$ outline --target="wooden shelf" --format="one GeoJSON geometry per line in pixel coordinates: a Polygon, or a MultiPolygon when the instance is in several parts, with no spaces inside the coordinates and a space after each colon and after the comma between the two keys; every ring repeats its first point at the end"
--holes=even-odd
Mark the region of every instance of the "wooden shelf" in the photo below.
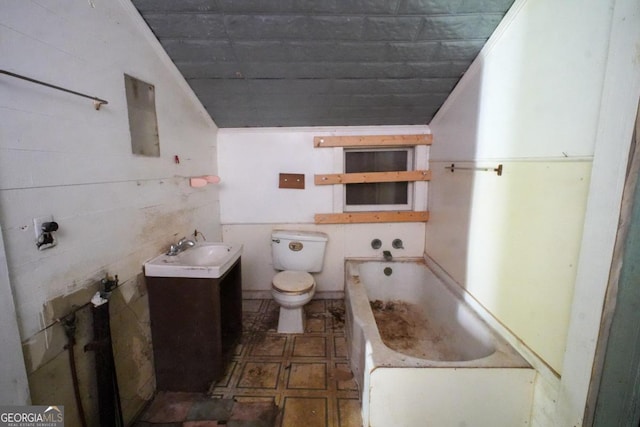
{"type": "Polygon", "coordinates": [[[433,138],[432,134],[419,134],[417,135],[381,135],[359,136],[318,136],[314,137],[314,147],[320,148],[325,147],[359,147],[404,146],[431,145],[433,138]]]}
{"type": "Polygon", "coordinates": [[[429,218],[429,211],[372,211],[368,212],[329,213],[325,214],[315,214],[315,224],[334,224],[357,223],[370,223],[393,222],[426,222],[429,218]]]}
{"type": "Polygon", "coordinates": [[[431,179],[431,171],[427,170],[417,170],[415,171],[372,172],[358,173],[328,174],[315,174],[314,179],[315,185],[350,184],[359,183],[401,182],[414,181],[427,181],[431,179]]]}

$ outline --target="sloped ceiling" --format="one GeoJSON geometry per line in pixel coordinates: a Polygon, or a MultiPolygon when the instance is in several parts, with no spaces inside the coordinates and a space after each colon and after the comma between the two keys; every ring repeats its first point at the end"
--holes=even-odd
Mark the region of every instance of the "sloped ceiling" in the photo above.
{"type": "Polygon", "coordinates": [[[158,0],[131,0],[219,127],[400,125],[428,124],[503,17],[514,0],[158,0]]]}

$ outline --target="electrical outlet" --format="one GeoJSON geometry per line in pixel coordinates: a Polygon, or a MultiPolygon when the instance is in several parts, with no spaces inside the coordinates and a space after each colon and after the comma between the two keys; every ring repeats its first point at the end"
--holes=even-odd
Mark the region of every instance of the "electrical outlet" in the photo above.
{"type": "Polygon", "coordinates": [[[48,215],[44,216],[33,218],[33,219],[35,234],[37,240],[40,236],[42,232],[42,224],[46,222],[52,222],[53,220],[53,216],[51,215],[48,215]]]}

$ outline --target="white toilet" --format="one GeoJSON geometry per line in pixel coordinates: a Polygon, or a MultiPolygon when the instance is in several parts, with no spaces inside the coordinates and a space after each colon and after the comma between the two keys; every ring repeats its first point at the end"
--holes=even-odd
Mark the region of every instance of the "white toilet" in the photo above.
{"type": "Polygon", "coordinates": [[[328,238],[326,234],[320,232],[275,230],[272,234],[272,251],[273,265],[276,270],[283,270],[276,274],[272,281],[272,295],[274,299],[280,306],[278,329],[278,333],[303,333],[305,320],[303,306],[309,302],[315,294],[316,286],[315,280],[310,273],[318,272],[322,270],[326,245],[328,238]]]}

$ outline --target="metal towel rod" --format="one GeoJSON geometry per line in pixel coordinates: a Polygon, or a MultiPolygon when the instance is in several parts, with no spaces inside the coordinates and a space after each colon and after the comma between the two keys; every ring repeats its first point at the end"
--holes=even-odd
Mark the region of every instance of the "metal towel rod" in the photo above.
{"type": "Polygon", "coordinates": [[[13,77],[17,78],[48,87],[79,96],[93,100],[96,110],[99,110],[102,105],[108,104],[108,101],[95,97],[78,92],[67,89],[54,85],[24,76],[4,70],[0,70],[0,74],[4,74],[13,77]]]}
{"type": "Polygon", "coordinates": [[[459,167],[461,166],[456,167],[453,163],[449,166],[445,166],[445,169],[449,169],[452,173],[456,170],[464,170],[485,171],[489,171],[496,172],[498,176],[502,176],[503,166],[504,165],[500,164],[495,168],[485,167],[459,167]]]}

